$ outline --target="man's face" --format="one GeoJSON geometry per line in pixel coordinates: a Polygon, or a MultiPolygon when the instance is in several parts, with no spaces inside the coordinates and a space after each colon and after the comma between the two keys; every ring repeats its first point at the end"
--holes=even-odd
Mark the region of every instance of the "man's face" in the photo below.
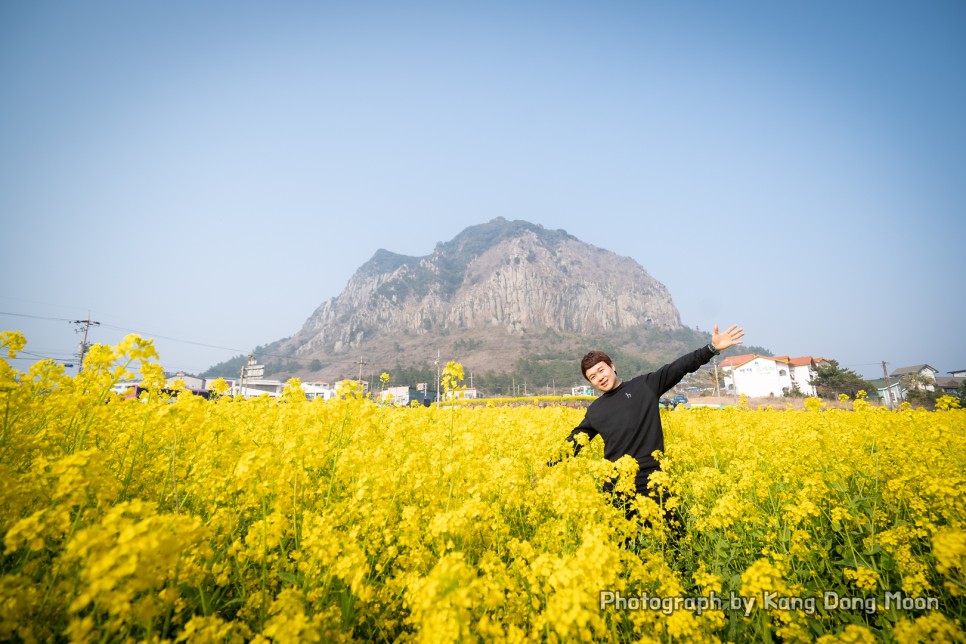
{"type": "Polygon", "coordinates": [[[618,380],[615,368],[606,362],[602,361],[585,371],[585,375],[593,386],[602,392],[608,392],[617,386],[621,382],[618,380]]]}

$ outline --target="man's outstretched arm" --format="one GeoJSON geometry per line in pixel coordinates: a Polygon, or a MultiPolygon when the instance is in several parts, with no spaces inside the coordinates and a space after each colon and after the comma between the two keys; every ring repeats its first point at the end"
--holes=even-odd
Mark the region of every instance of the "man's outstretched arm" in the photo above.
{"type": "Polygon", "coordinates": [[[645,378],[648,385],[658,396],[662,395],[679,383],[686,374],[695,371],[702,365],[710,361],[713,356],[725,349],[743,343],[739,340],[744,336],[744,330],[736,325],[732,325],[724,333],[719,333],[718,326],[714,324],[711,343],[672,362],[649,374],[645,378]]]}

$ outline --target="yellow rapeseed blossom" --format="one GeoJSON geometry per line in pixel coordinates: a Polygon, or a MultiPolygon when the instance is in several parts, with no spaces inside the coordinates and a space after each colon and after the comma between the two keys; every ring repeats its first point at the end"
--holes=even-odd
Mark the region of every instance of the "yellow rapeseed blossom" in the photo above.
{"type": "Polygon", "coordinates": [[[853,569],[849,568],[844,570],[844,574],[847,579],[853,582],[858,589],[868,591],[875,591],[878,585],[878,575],[873,571],[863,567],[853,569]]]}
{"type": "Polygon", "coordinates": [[[817,644],[876,644],[878,641],[873,632],[865,627],[854,624],[849,624],[839,633],[835,635],[824,635],[816,640],[817,644]]]}
{"type": "Polygon", "coordinates": [[[933,553],[937,560],[937,571],[944,574],[948,573],[955,569],[961,572],[966,572],[966,530],[962,529],[947,528],[936,533],[933,537],[933,553]]]}
{"type": "MultiPolygon", "coordinates": [[[[962,640],[966,507],[966,411],[885,410],[858,396],[848,410],[809,398],[805,410],[687,409],[664,415],[666,451],[656,455],[663,468],[650,482],[662,505],[645,496],[631,498],[631,516],[605,484],[633,497],[636,461],[604,462],[600,440],[576,439],[587,447],[575,458],[563,439],[584,415],[573,399],[523,398],[473,407],[462,403],[435,408],[379,406],[348,387],[342,399],[308,401],[293,379],[280,399],[200,398],[187,392],[169,393],[151,341],[130,335],[116,346],[92,349],[79,376],[47,360],[21,372],[0,356],[0,497],[0,640],[37,641],[514,641],[807,641],[823,633],[821,641],[962,640]],[[826,591],[866,598],[898,593],[909,602],[877,611],[808,609],[826,591]],[[110,394],[113,385],[138,370],[148,390],[139,401],[110,394]],[[724,603],[699,607],[696,600],[714,597],[724,603]]],[[[21,334],[0,333],[0,355],[24,349],[21,334]]],[[[463,378],[453,367],[453,388],[463,378]]]]}
{"type": "Polygon", "coordinates": [[[951,409],[958,409],[960,405],[959,399],[948,395],[938,396],[936,403],[936,408],[942,410],[947,411],[951,409]]]}
{"type": "Polygon", "coordinates": [[[0,334],[0,349],[5,349],[8,358],[12,359],[16,358],[17,354],[23,350],[27,343],[26,339],[22,333],[17,331],[2,331],[0,334]]]}
{"type": "Polygon", "coordinates": [[[765,593],[784,593],[785,587],[782,570],[769,561],[762,559],[753,563],[741,576],[741,591],[747,597],[753,597],[759,600],[759,606],[763,604],[761,600],[765,593]]]}
{"type": "Polygon", "coordinates": [[[894,629],[895,640],[901,644],[919,644],[923,642],[961,642],[966,641],[966,636],[960,623],[947,617],[940,613],[930,613],[920,617],[900,619],[894,629]]]}

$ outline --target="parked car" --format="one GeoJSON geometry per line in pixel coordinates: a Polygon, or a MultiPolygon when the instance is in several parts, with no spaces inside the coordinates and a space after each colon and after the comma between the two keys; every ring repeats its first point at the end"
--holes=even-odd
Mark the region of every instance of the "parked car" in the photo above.
{"type": "Polygon", "coordinates": [[[664,397],[659,398],[659,407],[662,409],[674,409],[674,402],[670,398],[664,397]]]}
{"type": "Polygon", "coordinates": [[[676,394],[673,399],[674,406],[686,404],[689,402],[687,397],[681,394],[676,394]]]}

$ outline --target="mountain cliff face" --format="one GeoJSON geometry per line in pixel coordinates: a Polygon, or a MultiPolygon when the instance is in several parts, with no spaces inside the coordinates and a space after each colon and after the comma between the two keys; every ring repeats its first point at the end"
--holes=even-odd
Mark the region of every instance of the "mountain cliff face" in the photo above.
{"type": "Polygon", "coordinates": [[[358,357],[381,360],[385,364],[419,362],[435,355],[441,344],[464,349],[461,359],[474,358],[478,368],[497,368],[502,361],[511,361],[527,349],[534,350],[532,338],[554,336],[560,338],[603,337],[616,331],[630,329],[674,331],[681,329],[680,317],[666,288],[634,261],[580,241],[562,230],[551,231],[527,222],[498,219],[465,230],[450,241],[438,244],[431,255],[411,258],[381,249],[353,275],[342,294],[323,303],[310,317],[298,333],[281,344],[286,353],[301,358],[316,358],[334,378],[337,363],[343,365],[358,357]],[[405,357],[415,350],[419,357],[405,357]]]}

